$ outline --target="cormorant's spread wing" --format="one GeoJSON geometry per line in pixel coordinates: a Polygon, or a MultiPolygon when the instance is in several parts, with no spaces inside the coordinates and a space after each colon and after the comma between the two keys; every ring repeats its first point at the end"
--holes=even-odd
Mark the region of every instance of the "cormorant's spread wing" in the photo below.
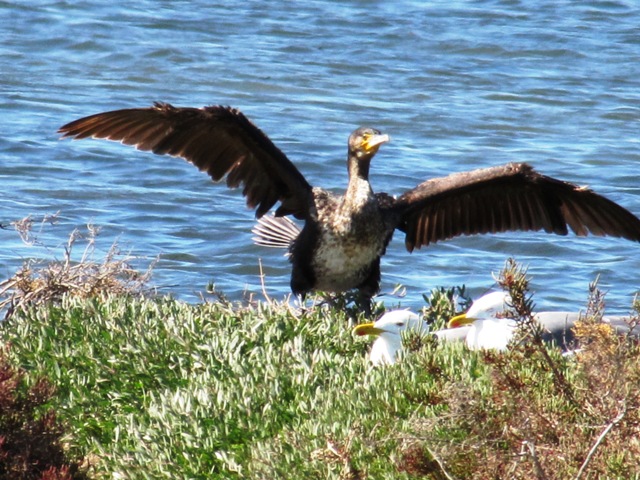
{"type": "Polygon", "coordinates": [[[398,228],[406,233],[405,243],[409,251],[431,243],[457,236],[518,230],[544,230],[549,233],[566,235],[569,227],[577,235],[584,236],[589,233],[600,236],[607,235],[640,241],[640,220],[626,209],[586,188],[545,176],[534,171],[528,164],[512,164],[456,174],[426,181],[399,197],[391,209],[401,219],[398,228]]]}
{"type": "Polygon", "coordinates": [[[292,214],[299,218],[306,218],[311,187],[299,171],[265,134],[252,123],[239,111],[230,107],[214,106],[200,108],[177,108],[165,103],[155,103],[153,107],[112,111],[89,116],[69,123],[58,130],[63,136],[78,139],[89,137],[109,139],[159,154],[167,154],[184,158],[212,177],[216,182],[227,175],[226,182],[229,187],[236,187],[244,183],[243,193],[246,197],[248,206],[257,209],[257,216],[261,217],[279,201],[278,215],[292,214]]]}

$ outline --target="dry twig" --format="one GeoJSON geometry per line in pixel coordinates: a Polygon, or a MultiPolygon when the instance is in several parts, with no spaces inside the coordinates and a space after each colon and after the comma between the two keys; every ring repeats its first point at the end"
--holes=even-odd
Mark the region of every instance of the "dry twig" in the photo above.
{"type": "MultiPolygon", "coordinates": [[[[92,225],[87,225],[88,234],[84,235],[77,229],[70,234],[64,249],[64,255],[62,261],[28,261],[10,278],[0,283],[0,311],[5,310],[5,318],[9,317],[17,310],[26,310],[29,306],[58,302],[65,294],[83,298],[111,294],[142,294],[151,274],[153,262],[145,273],[141,273],[129,264],[133,257],[121,254],[116,243],[113,244],[101,262],[94,261],[95,247],[95,240],[99,230],[92,225]],[[72,254],[76,243],[81,239],[88,242],[79,261],[73,261],[72,254]]],[[[13,223],[21,237],[28,245],[39,244],[38,237],[29,232],[34,222],[30,216],[13,223]]],[[[46,217],[43,221],[51,222],[58,215],[46,217]]]]}
{"type": "Polygon", "coordinates": [[[606,426],[600,434],[589,451],[574,480],[579,480],[585,471],[597,449],[609,432],[623,419],[626,414],[627,410],[625,406],[617,416],[608,424],[606,426]]]}

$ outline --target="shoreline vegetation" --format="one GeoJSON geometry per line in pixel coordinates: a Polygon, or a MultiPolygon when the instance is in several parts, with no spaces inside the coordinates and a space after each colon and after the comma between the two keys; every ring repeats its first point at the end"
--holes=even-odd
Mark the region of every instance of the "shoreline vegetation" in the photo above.
{"type": "MultiPolygon", "coordinates": [[[[150,285],[151,268],[139,273],[114,245],[101,260],[94,259],[97,229],[89,227],[86,234],[72,233],[60,261],[28,261],[14,276],[0,283],[0,309],[5,319],[0,326],[0,478],[57,480],[78,479],[198,478],[471,479],[640,479],[640,346],[631,336],[617,335],[600,320],[604,312],[604,295],[593,283],[582,320],[574,329],[582,350],[570,357],[543,343],[531,320],[533,301],[525,269],[509,259],[496,281],[513,296],[513,309],[522,326],[519,337],[506,352],[470,351],[463,344],[439,343],[432,337],[407,335],[403,359],[395,365],[373,369],[365,356],[371,343],[352,334],[352,326],[363,321],[342,297],[302,311],[288,302],[269,299],[244,304],[228,302],[219,293],[216,301],[194,305],[155,295],[150,285]],[[83,242],[86,246],[76,261],[73,252],[83,242]]],[[[436,289],[426,297],[422,313],[437,329],[460,308],[456,299],[468,301],[463,287],[436,289]]],[[[34,241],[31,218],[13,224],[24,240],[34,241]]],[[[640,321],[640,301],[633,299],[630,306],[630,327],[640,321]]]]}

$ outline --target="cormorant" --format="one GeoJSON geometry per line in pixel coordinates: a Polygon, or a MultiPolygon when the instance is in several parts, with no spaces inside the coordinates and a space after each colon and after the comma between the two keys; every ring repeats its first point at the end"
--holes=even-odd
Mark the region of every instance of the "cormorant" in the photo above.
{"type": "Polygon", "coordinates": [[[100,113],[76,120],[58,129],[63,136],[78,139],[89,137],[109,139],[156,153],[182,157],[218,181],[225,177],[228,187],[242,186],[248,206],[255,209],[259,219],[279,201],[275,216],[293,215],[305,224],[290,246],[290,260],[292,264],[291,286],[293,293],[302,295],[314,290],[337,292],[357,289],[368,307],[370,298],[379,291],[381,258],[396,228],[404,233],[408,252],[437,241],[457,236],[518,230],[536,230],[565,235],[569,228],[578,235],[610,235],[640,242],[640,220],[626,209],[586,188],[539,174],[525,163],[513,163],[427,180],[396,198],[384,193],[374,193],[369,182],[369,163],[382,144],[389,141],[389,137],[372,128],[359,128],[349,136],[347,165],[349,180],[345,195],[337,195],[311,185],[281,150],[239,110],[229,107],[178,108],[166,103],[155,103],[152,107],[127,109],[100,113]]]}

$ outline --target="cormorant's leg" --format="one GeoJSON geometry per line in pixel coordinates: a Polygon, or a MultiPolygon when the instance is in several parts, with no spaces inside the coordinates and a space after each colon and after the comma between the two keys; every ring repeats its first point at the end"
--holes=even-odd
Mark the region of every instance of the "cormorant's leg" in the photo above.
{"type": "Polygon", "coordinates": [[[358,308],[362,310],[366,317],[370,318],[372,315],[372,296],[366,293],[361,290],[359,290],[357,294],[356,301],[358,308]]]}
{"type": "Polygon", "coordinates": [[[308,311],[308,309],[306,305],[306,299],[307,293],[305,292],[301,293],[296,291],[295,296],[300,306],[301,313],[304,314],[308,311]]]}
{"type": "Polygon", "coordinates": [[[356,303],[358,304],[358,307],[362,309],[367,317],[371,317],[372,313],[372,298],[379,292],[381,276],[380,267],[380,258],[378,258],[371,266],[370,272],[366,279],[357,287],[358,291],[356,303]]]}

